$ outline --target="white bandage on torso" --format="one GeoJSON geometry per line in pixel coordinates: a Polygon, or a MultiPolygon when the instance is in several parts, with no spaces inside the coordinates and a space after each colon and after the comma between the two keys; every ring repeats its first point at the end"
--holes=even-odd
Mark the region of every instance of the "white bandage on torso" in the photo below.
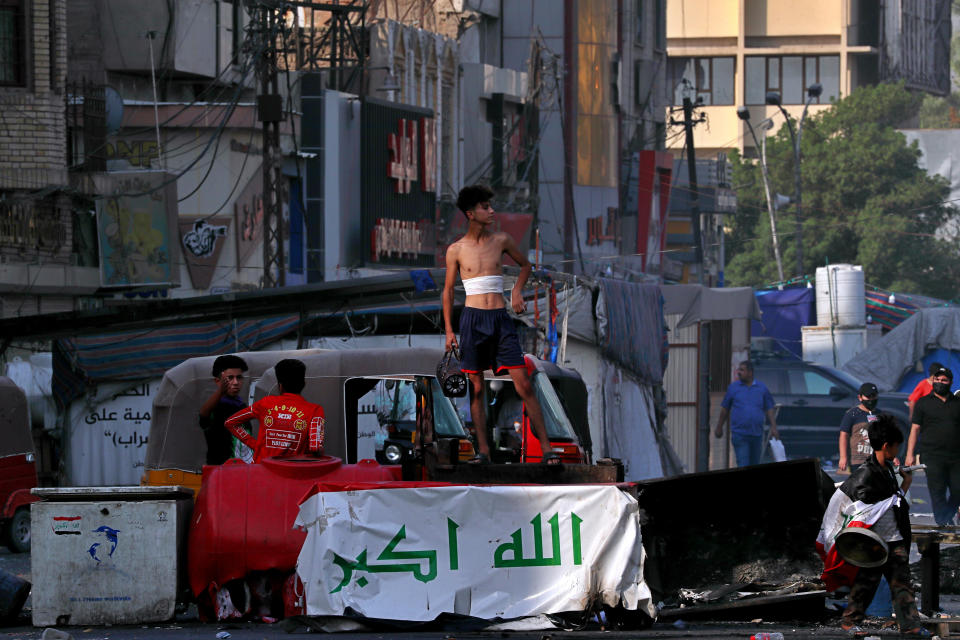
{"type": "Polygon", "coordinates": [[[503,294],[503,275],[488,275],[486,276],[480,276],[463,280],[464,288],[467,296],[489,293],[496,293],[503,294]]]}

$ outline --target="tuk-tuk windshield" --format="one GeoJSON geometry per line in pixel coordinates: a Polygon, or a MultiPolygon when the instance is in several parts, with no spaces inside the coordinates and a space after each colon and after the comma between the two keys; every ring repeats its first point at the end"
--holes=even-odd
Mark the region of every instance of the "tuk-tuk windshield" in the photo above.
{"type": "MultiPolygon", "coordinates": [[[[500,432],[519,431],[523,410],[523,404],[510,380],[496,379],[487,382],[487,415],[489,423],[500,432]]],[[[576,435],[559,398],[549,378],[545,373],[537,372],[532,376],[531,383],[541,406],[548,437],[554,439],[576,441],[576,435]]],[[[469,406],[465,405],[465,415],[469,415],[469,406]]]]}
{"type": "Polygon", "coordinates": [[[577,441],[574,429],[567,416],[560,400],[547,375],[538,371],[532,378],[531,382],[542,409],[548,437],[552,439],[568,439],[572,441],[577,441]]]}
{"type": "Polygon", "coordinates": [[[456,437],[465,439],[469,437],[462,424],[455,408],[450,399],[443,394],[438,382],[435,378],[429,378],[434,409],[434,430],[436,435],[446,437],[456,437]]]}

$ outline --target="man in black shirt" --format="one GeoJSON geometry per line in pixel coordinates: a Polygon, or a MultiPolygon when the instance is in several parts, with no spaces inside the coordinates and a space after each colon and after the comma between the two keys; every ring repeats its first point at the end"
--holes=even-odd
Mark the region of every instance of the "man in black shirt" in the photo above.
{"type": "Polygon", "coordinates": [[[876,420],[878,416],[874,413],[878,400],[878,390],[875,384],[867,382],[861,385],[858,394],[859,403],[846,412],[841,420],[839,439],[839,470],[846,471],[849,465],[851,472],[858,466],[864,463],[873,452],[868,435],[868,425],[876,420]]]}
{"type": "Polygon", "coordinates": [[[236,355],[224,355],[216,358],[212,369],[212,373],[216,387],[199,411],[199,423],[204,433],[207,445],[206,465],[219,465],[234,456],[233,436],[224,426],[224,421],[238,411],[246,407],[246,404],[239,396],[243,381],[243,373],[249,369],[244,360],[236,355]]]}
{"type": "Polygon", "coordinates": [[[960,504],[960,400],[951,393],[953,374],[948,368],[940,368],[934,375],[932,381],[932,393],[919,399],[914,408],[905,464],[909,466],[916,462],[916,452],[922,455],[922,461],[926,466],[926,473],[935,519],[938,525],[951,524],[957,515],[960,504]],[[918,436],[921,441],[917,450],[918,436]]]}

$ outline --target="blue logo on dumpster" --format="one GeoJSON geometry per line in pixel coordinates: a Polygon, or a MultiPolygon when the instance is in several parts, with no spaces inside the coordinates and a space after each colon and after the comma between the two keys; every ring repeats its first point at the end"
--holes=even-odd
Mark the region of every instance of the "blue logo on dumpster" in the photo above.
{"type": "Polygon", "coordinates": [[[89,555],[99,564],[103,558],[103,553],[109,549],[105,557],[112,557],[117,546],[119,531],[105,525],[104,524],[91,532],[107,542],[96,542],[91,545],[88,550],[89,555]]]}

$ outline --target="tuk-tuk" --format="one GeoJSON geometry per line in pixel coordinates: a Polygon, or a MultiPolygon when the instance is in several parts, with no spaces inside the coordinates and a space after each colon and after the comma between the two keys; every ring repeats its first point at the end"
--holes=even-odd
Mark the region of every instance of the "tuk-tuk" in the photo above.
{"type": "MultiPolygon", "coordinates": [[[[351,465],[361,459],[373,459],[378,445],[388,439],[388,425],[383,423],[383,411],[376,410],[376,396],[389,380],[403,385],[419,377],[430,378],[435,415],[435,429],[438,436],[460,439],[460,458],[473,456],[473,448],[452,404],[442,394],[434,377],[437,364],[443,354],[441,349],[410,348],[404,349],[319,350],[273,351],[239,353],[248,366],[240,397],[249,398],[253,387],[252,402],[278,391],[272,366],[283,358],[297,358],[306,364],[306,384],[301,394],[308,400],[322,405],[326,416],[325,452],[351,465]]],[[[211,371],[215,356],[192,358],[169,370],[164,376],[154,400],[149,441],[145,459],[144,485],[183,485],[199,491],[206,454],[206,442],[198,423],[198,409],[214,390],[211,371]]]]}
{"type": "Polygon", "coordinates": [[[31,431],[26,393],[9,378],[0,376],[0,431],[3,435],[0,439],[0,531],[3,537],[3,542],[12,552],[19,553],[30,551],[31,533],[29,504],[36,501],[36,497],[30,494],[30,490],[38,485],[38,479],[35,461],[36,455],[31,431]]]}
{"type": "MultiPolygon", "coordinates": [[[[526,366],[534,391],[541,406],[549,440],[563,463],[582,464],[587,463],[587,456],[582,445],[584,434],[589,440],[589,429],[586,417],[586,388],[578,373],[531,355],[524,355],[526,366]],[[560,395],[558,383],[563,385],[563,395],[560,395]],[[579,410],[582,403],[584,411],[579,410]]],[[[497,444],[492,456],[495,462],[537,463],[543,459],[539,441],[535,436],[524,406],[514,389],[509,375],[496,376],[488,373],[486,379],[487,427],[493,431],[493,442],[497,444]]]]}
{"type": "MultiPolygon", "coordinates": [[[[452,469],[451,460],[473,456],[473,448],[450,399],[443,395],[434,373],[443,351],[437,348],[271,351],[239,354],[248,366],[242,396],[253,402],[278,391],[273,365],[285,358],[297,358],[307,366],[302,397],[323,406],[325,414],[325,455],[266,459],[255,465],[232,459],[220,466],[205,466],[206,443],[196,417],[198,409],[213,390],[211,371],[214,357],[193,358],[167,372],[155,396],[143,484],[178,484],[194,487],[198,495],[190,525],[187,568],[190,590],[204,616],[220,618],[228,617],[220,603],[232,592],[232,609],[242,614],[250,608],[249,584],[280,577],[284,593],[297,590],[293,571],[305,533],[291,527],[299,500],[310,486],[320,481],[393,483],[407,479],[422,480],[424,469],[415,465],[380,465],[373,459],[380,430],[410,413],[402,407],[401,395],[413,391],[415,431],[424,452],[452,469]]],[[[275,592],[282,587],[275,584],[266,591],[275,592]]],[[[567,421],[568,434],[576,441],[567,421]]]]}

